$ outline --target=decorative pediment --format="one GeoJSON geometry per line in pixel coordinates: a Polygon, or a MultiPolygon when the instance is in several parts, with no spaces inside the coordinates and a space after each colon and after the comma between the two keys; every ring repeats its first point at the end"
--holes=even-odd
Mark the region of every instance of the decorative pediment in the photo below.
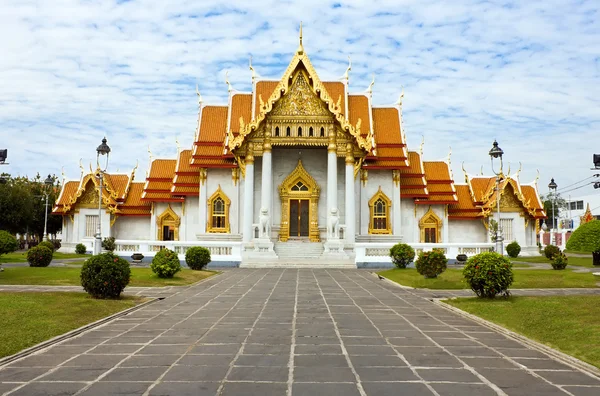
{"type": "Polygon", "coordinates": [[[310,191],[318,195],[320,190],[320,188],[316,181],[304,168],[301,160],[298,160],[298,164],[296,168],[287,176],[279,187],[280,194],[286,194],[293,190],[294,187],[299,185],[299,181],[303,185],[307,186],[307,191],[310,191]]]}
{"type": "Polygon", "coordinates": [[[317,117],[322,116],[331,118],[332,114],[328,109],[326,105],[312,90],[304,75],[301,71],[296,74],[288,92],[274,105],[273,109],[268,116],[279,117],[305,117],[310,116],[317,117]]]}

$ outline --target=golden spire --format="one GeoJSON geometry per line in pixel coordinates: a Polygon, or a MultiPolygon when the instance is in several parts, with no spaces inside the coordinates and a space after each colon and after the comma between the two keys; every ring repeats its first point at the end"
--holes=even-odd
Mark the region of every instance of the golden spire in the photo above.
{"type": "Polygon", "coordinates": [[[465,181],[468,185],[469,179],[468,174],[464,166],[464,160],[461,165],[462,166],[462,170],[465,178],[465,181]]]}
{"type": "Polygon", "coordinates": [[[297,50],[298,55],[299,54],[303,54],[304,51],[303,46],[303,42],[302,25],[302,21],[300,22],[299,35],[299,46],[297,50]]]}

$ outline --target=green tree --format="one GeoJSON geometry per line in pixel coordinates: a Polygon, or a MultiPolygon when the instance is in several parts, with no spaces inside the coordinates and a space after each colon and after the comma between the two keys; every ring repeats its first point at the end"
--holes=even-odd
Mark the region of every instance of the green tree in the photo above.
{"type": "Polygon", "coordinates": [[[555,197],[553,192],[546,195],[541,195],[541,200],[543,203],[544,210],[548,218],[544,220],[549,229],[554,225],[558,227],[559,210],[567,210],[567,203],[565,199],[561,197],[558,192],[555,197]],[[557,220],[553,223],[553,215],[552,211],[553,199],[554,201],[554,216],[557,220]]]}

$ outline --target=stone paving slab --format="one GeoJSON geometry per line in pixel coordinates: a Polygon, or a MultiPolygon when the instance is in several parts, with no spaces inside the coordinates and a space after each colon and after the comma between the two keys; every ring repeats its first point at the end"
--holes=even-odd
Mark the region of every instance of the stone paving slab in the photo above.
{"type": "Polygon", "coordinates": [[[360,270],[237,269],[180,290],[169,297],[0,368],[0,393],[11,395],[57,394],[90,395],[124,394],[136,395],[454,395],[600,395],[600,377],[576,368],[428,301],[432,292],[397,287],[360,270]]]}

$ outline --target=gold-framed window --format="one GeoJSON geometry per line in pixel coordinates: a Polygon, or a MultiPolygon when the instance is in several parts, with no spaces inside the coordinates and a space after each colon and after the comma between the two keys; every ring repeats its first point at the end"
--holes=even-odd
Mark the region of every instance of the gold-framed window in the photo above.
{"type": "Polygon", "coordinates": [[[391,201],[382,190],[380,185],[378,192],[369,201],[370,218],[369,225],[369,234],[391,234],[391,201]]]}
{"type": "Polygon", "coordinates": [[[231,202],[222,190],[220,184],[217,189],[208,200],[208,212],[209,212],[207,228],[207,232],[212,233],[230,233],[229,210],[231,202]]]}
{"type": "Polygon", "coordinates": [[[425,243],[441,243],[441,233],[442,221],[439,216],[437,216],[430,206],[428,210],[425,214],[419,221],[420,233],[421,235],[420,242],[425,243]]]}

